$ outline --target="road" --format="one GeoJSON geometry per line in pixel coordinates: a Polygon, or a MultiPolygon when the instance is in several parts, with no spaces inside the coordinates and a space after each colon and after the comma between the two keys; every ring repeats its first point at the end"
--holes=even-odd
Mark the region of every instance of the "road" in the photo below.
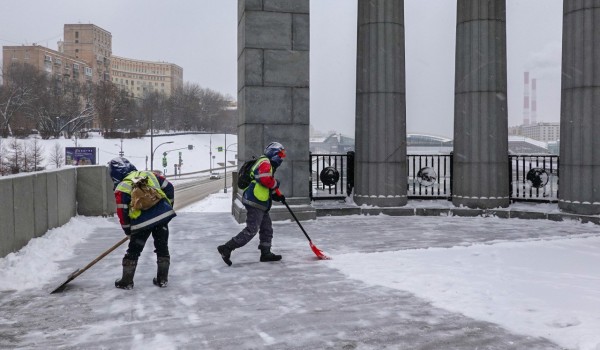
{"type": "MultiPolygon", "coordinates": [[[[224,182],[223,178],[214,180],[208,179],[208,176],[204,175],[203,177],[179,179],[169,178],[169,179],[173,184],[175,188],[175,210],[181,209],[203,199],[209,195],[223,190],[224,186],[224,182]]],[[[231,174],[227,173],[227,182],[228,186],[231,186],[231,174]]]]}

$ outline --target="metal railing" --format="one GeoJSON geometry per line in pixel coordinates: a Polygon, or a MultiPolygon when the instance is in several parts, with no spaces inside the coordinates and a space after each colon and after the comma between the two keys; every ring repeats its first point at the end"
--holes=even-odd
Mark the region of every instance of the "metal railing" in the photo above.
{"type": "Polygon", "coordinates": [[[408,179],[407,194],[408,198],[429,198],[434,199],[445,198],[451,198],[452,192],[452,154],[448,155],[407,155],[408,175],[408,179]]]}
{"type": "Polygon", "coordinates": [[[309,167],[310,173],[310,196],[311,200],[324,199],[342,199],[350,195],[354,184],[353,178],[354,172],[354,152],[349,152],[346,154],[316,154],[310,153],[310,163],[309,167]]]}
{"type": "Polygon", "coordinates": [[[559,159],[559,155],[509,155],[509,187],[510,199],[516,201],[558,202],[558,180],[559,176],[558,171],[559,159]]]}
{"type": "MultiPolygon", "coordinates": [[[[511,201],[525,201],[558,202],[558,173],[559,155],[509,155],[509,196],[511,201]]],[[[452,199],[452,190],[453,158],[452,154],[442,155],[407,155],[407,198],[422,199],[452,199]]],[[[350,195],[354,186],[354,151],[346,154],[310,154],[310,192],[311,200],[330,199],[343,199],[350,195]]]]}

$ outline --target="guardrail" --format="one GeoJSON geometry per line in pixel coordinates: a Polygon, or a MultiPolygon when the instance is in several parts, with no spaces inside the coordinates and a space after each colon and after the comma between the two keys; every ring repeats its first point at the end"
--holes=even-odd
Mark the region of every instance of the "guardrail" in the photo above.
{"type": "MultiPolygon", "coordinates": [[[[559,191],[558,182],[559,176],[558,172],[559,160],[559,155],[508,155],[510,184],[509,195],[511,201],[557,202],[559,191]]],[[[452,154],[442,155],[407,155],[407,198],[422,199],[452,199],[452,190],[453,158],[452,154]]],[[[310,191],[311,200],[332,199],[343,199],[351,194],[354,184],[354,151],[346,154],[310,154],[310,191]]]]}

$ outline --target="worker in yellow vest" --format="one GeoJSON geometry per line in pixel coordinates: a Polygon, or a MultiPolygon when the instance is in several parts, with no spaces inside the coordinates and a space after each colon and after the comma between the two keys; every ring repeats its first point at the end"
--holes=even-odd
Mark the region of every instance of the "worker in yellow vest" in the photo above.
{"type": "Polygon", "coordinates": [[[109,162],[110,173],[115,187],[115,198],[117,206],[117,214],[124,233],[130,237],[129,245],[122,262],[123,270],[122,277],[115,281],[115,287],[123,289],[132,289],[134,285],[133,279],[135,274],[138,259],[150,234],[154,240],[155,252],[157,256],[157,275],[152,282],[159,287],[166,287],[168,282],[168,274],[170,263],[170,256],[168,246],[169,229],[168,224],[176,214],[173,209],[174,201],[174,187],[165,177],[160,174],[149,171],[137,171],[136,167],[125,158],[117,157],[109,162]],[[161,197],[153,206],[144,210],[132,207],[132,194],[135,184],[140,179],[144,179],[145,184],[161,197]]]}

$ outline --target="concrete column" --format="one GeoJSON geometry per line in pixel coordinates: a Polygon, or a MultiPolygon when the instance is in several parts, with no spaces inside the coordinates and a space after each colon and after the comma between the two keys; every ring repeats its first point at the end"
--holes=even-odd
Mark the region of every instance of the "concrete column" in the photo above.
{"type": "Polygon", "coordinates": [[[456,40],[455,106],[454,127],[453,186],[452,202],[457,206],[463,205],[472,208],[486,208],[507,207],[509,203],[508,146],[506,48],[506,0],[475,1],[471,0],[458,0],[456,40]]]}
{"type": "Polygon", "coordinates": [[[562,78],[560,148],[559,174],[560,178],[559,209],[578,214],[591,215],[600,214],[600,136],[600,66],[600,8],[597,1],[564,1],[562,64],[562,78]]]}
{"type": "MultiPolygon", "coordinates": [[[[273,141],[278,141],[283,144],[287,152],[287,157],[282,165],[277,171],[276,177],[282,180],[282,191],[288,199],[288,203],[297,205],[298,215],[303,218],[316,218],[316,213],[309,200],[309,71],[309,0],[238,0],[238,154],[240,162],[261,155],[266,145],[273,141]]],[[[238,221],[244,221],[243,207],[239,203],[234,208],[234,214],[238,221]]],[[[278,219],[277,210],[272,210],[272,218],[278,219]]]]}
{"type": "Polygon", "coordinates": [[[407,201],[406,124],[404,0],[358,0],[357,82],[356,103],[356,144],[354,202],[360,205],[364,204],[387,207],[405,205],[407,201]]]}

